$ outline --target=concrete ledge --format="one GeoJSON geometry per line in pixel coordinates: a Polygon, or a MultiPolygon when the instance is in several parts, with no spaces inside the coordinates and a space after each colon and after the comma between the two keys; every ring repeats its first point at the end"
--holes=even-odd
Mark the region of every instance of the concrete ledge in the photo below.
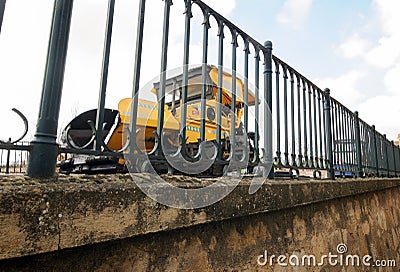
{"type": "MultiPolygon", "coordinates": [[[[296,180],[266,180],[261,189],[251,196],[248,191],[251,180],[243,180],[228,197],[215,204],[201,209],[189,210],[176,209],[160,205],[143,194],[129,175],[97,176],[60,176],[46,183],[23,176],[0,176],[0,256],[0,260],[48,252],[85,245],[192,226],[209,222],[214,222],[247,215],[269,212],[354,195],[366,193],[400,186],[400,179],[354,179],[332,181],[296,180]]],[[[169,181],[185,187],[197,188],[216,180],[212,179],[201,180],[192,178],[172,177],[169,181]]],[[[138,174],[134,178],[138,180],[149,178],[149,175],[138,174]]]]}

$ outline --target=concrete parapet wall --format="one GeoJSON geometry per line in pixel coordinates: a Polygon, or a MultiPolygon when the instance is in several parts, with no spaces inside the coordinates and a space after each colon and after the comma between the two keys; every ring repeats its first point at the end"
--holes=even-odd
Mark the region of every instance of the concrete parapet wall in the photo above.
{"type": "MultiPolygon", "coordinates": [[[[21,176],[2,176],[0,184],[0,238],[0,269],[6,267],[12,271],[29,271],[29,267],[40,266],[58,267],[62,270],[107,271],[113,266],[119,271],[202,271],[227,270],[269,271],[270,266],[259,267],[256,258],[266,250],[272,254],[314,254],[318,256],[335,251],[338,243],[345,243],[352,254],[368,254],[377,258],[394,258],[400,264],[399,246],[400,234],[400,181],[392,179],[368,179],[327,181],[267,180],[259,191],[252,195],[248,193],[249,181],[245,180],[227,197],[214,205],[200,209],[186,210],[171,208],[158,204],[144,195],[127,174],[110,176],[60,176],[51,183],[44,183],[21,176]]],[[[213,180],[195,180],[182,179],[180,185],[194,188],[213,180]]],[[[274,271],[288,271],[275,264],[274,271]]],[[[135,179],[149,178],[138,174],[135,179]]]]}

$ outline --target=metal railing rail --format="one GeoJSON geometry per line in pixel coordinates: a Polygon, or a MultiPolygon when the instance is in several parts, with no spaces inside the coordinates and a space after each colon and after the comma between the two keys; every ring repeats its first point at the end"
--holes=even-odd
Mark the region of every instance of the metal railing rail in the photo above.
{"type": "MultiPolygon", "coordinates": [[[[296,172],[296,176],[300,176],[300,169],[314,169],[314,177],[321,177],[321,171],[326,171],[329,177],[352,175],[357,177],[372,176],[400,177],[400,149],[369,125],[359,118],[358,112],[352,112],[338,101],[331,97],[329,89],[322,90],[300,73],[276,56],[272,55],[272,43],[268,41],[263,45],[223,16],[200,0],[184,0],[184,16],[182,93],[180,125],[180,144],[179,153],[185,160],[194,161],[202,154],[201,148],[194,157],[187,153],[186,145],[187,131],[187,113],[189,70],[190,42],[193,25],[193,9],[195,5],[202,12],[202,71],[203,85],[201,91],[201,104],[200,141],[206,141],[206,72],[210,51],[209,47],[211,19],[217,23],[218,54],[217,58],[218,78],[217,108],[216,115],[215,165],[225,166],[231,163],[240,169],[243,165],[256,166],[266,166],[273,163],[274,167],[269,171],[264,171],[263,175],[274,178],[274,168],[286,168],[296,172]],[[231,54],[232,88],[232,101],[230,107],[234,113],[236,106],[236,85],[238,61],[238,49],[240,41],[243,45],[244,67],[242,73],[244,77],[244,97],[245,101],[243,123],[244,130],[248,132],[250,119],[248,101],[249,81],[253,80],[255,100],[254,111],[256,121],[254,128],[254,154],[252,158],[237,158],[235,140],[235,128],[233,125],[230,132],[230,155],[227,159],[222,153],[223,138],[222,127],[222,107],[223,74],[225,59],[224,51],[229,49],[231,54]],[[249,62],[250,56],[254,57],[254,78],[249,80],[249,62]],[[224,42],[228,38],[231,42],[231,48],[226,48],[224,42]],[[261,110],[260,103],[270,110],[261,110]]],[[[34,177],[47,177],[55,174],[57,154],[68,153],[122,157],[124,151],[139,156],[148,156],[152,162],[167,163],[161,141],[161,137],[164,126],[164,111],[159,110],[154,149],[148,154],[143,152],[136,144],[138,125],[136,121],[138,110],[139,87],[145,26],[146,0],[140,0],[138,18],[132,94],[133,101],[130,114],[129,138],[122,150],[110,150],[102,139],[109,62],[113,24],[115,0],[109,0],[104,45],[104,50],[96,122],[88,122],[93,134],[90,141],[82,147],[70,144],[61,148],[56,142],[62,88],[73,2],[72,0],[55,0],[44,81],[37,128],[34,139],[28,147],[15,144],[0,143],[0,149],[12,149],[29,150],[30,154],[27,175],[34,177]],[[93,144],[93,151],[82,148],[93,144]]],[[[172,0],[164,0],[163,34],[161,46],[161,55],[158,109],[164,109],[167,77],[168,49],[172,0]]],[[[232,114],[231,124],[235,123],[235,115],[232,114]]]]}

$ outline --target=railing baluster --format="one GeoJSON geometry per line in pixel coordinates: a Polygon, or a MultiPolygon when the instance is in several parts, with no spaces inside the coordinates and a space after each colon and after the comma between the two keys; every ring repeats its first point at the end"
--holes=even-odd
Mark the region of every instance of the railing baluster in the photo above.
{"type": "Polygon", "coordinates": [[[370,157],[370,153],[372,153],[373,152],[366,153],[365,151],[367,147],[367,143],[368,145],[370,142],[370,135],[369,130],[365,125],[363,122],[361,122],[359,118],[357,118],[359,122],[360,126],[361,138],[360,136],[361,150],[361,156],[365,176],[369,176],[368,175],[370,171],[370,161],[371,163],[370,157]]]}
{"type": "Polygon", "coordinates": [[[13,168],[13,172],[16,173],[16,168],[17,158],[16,154],[17,154],[16,150],[14,150],[14,161],[13,168]]]}
{"type": "Polygon", "coordinates": [[[314,144],[315,154],[314,163],[315,168],[319,168],[318,164],[318,136],[317,121],[317,117],[316,98],[316,93],[317,91],[315,86],[313,86],[313,95],[312,93],[313,99],[313,109],[314,127],[314,144]]]}
{"type": "Polygon", "coordinates": [[[341,129],[342,127],[340,115],[340,107],[338,103],[335,103],[335,107],[336,129],[337,140],[336,141],[338,156],[338,162],[337,169],[339,170],[343,170],[343,147],[342,142],[343,140],[341,134],[341,129]]]}
{"type": "Polygon", "coordinates": [[[370,139],[369,146],[370,149],[368,150],[373,150],[372,154],[370,154],[371,164],[371,175],[377,175],[377,170],[376,149],[374,133],[372,126],[369,129],[369,135],[370,139]]]}
{"type": "Polygon", "coordinates": [[[395,151],[397,159],[396,162],[397,162],[396,166],[397,172],[397,177],[399,177],[400,175],[400,148],[397,146],[395,146],[395,151]]]}
{"type": "MultiPolygon", "coordinates": [[[[188,72],[190,45],[190,28],[191,24],[192,12],[191,8],[192,0],[185,0],[185,24],[184,41],[183,64],[182,87],[182,94],[181,109],[180,132],[180,138],[183,155],[187,154],[186,153],[186,132],[187,110],[188,88],[188,76],[189,72],[188,72]]],[[[163,111],[160,108],[159,111],[163,111]]]]}
{"type": "Polygon", "coordinates": [[[223,20],[220,20],[218,26],[218,35],[219,39],[218,46],[218,87],[217,94],[218,98],[217,109],[217,138],[216,138],[218,149],[218,158],[221,162],[223,156],[222,151],[222,99],[223,77],[223,52],[224,30],[224,25],[222,21],[223,20]]]}
{"type": "Polygon", "coordinates": [[[322,117],[321,106],[322,108],[321,101],[321,93],[319,89],[317,93],[318,97],[318,107],[319,125],[319,135],[320,155],[320,168],[322,169],[324,168],[323,157],[324,156],[323,149],[322,123],[322,117]]]}
{"type": "Polygon", "coordinates": [[[22,151],[20,151],[19,156],[19,173],[22,173],[22,151]]]}
{"type": "MultiPolygon", "coordinates": [[[[366,165],[364,165],[362,161],[363,159],[363,155],[362,151],[363,147],[363,141],[365,130],[364,132],[364,127],[359,124],[360,130],[360,151],[361,165],[363,172],[365,172],[366,165]]],[[[350,122],[351,126],[350,130],[352,134],[353,143],[351,148],[354,150],[356,145],[356,131],[355,124],[356,120],[354,116],[351,117],[350,122]]],[[[356,152],[353,151],[352,154],[352,162],[353,168],[356,173],[357,170],[357,164],[358,166],[357,160],[357,156],[356,152]]],[[[363,174],[363,175],[364,176],[366,174],[363,174]]]]}
{"type": "MultiPolygon", "coordinates": [[[[371,175],[377,175],[377,174],[376,149],[375,140],[373,128],[371,127],[369,127],[369,135],[370,139],[369,146],[369,150],[373,150],[373,152],[368,152],[370,155],[371,164],[370,162],[371,171],[371,175]]],[[[366,151],[367,153],[367,150],[366,151]]]]}
{"type": "Polygon", "coordinates": [[[380,142],[379,140],[380,148],[380,156],[382,168],[382,171],[384,174],[385,177],[387,173],[387,165],[386,161],[385,152],[384,140],[383,135],[379,134],[380,142]]]}
{"type": "Polygon", "coordinates": [[[259,122],[260,118],[259,109],[259,104],[260,100],[259,93],[259,87],[260,71],[259,67],[260,59],[260,50],[259,48],[255,48],[255,53],[254,57],[255,61],[255,83],[254,81],[255,87],[255,144],[255,158],[256,158],[255,162],[259,162],[259,122]]]}
{"type": "Polygon", "coordinates": [[[206,93],[208,88],[206,79],[207,75],[208,52],[208,44],[209,30],[211,27],[209,19],[210,19],[209,11],[207,10],[203,10],[204,21],[203,22],[203,48],[202,71],[202,80],[201,103],[201,113],[200,136],[200,140],[201,142],[205,141],[206,137],[205,127],[206,123],[206,93]]]}
{"type": "Polygon", "coordinates": [[[339,104],[335,101],[335,114],[336,134],[336,139],[337,157],[337,164],[336,166],[339,171],[342,171],[343,169],[342,164],[343,166],[343,160],[342,155],[343,151],[343,147],[341,143],[342,141],[341,132],[340,113],[340,108],[339,104]]]}
{"type": "Polygon", "coordinates": [[[312,85],[310,84],[308,84],[308,94],[309,110],[309,114],[308,119],[309,117],[309,134],[310,142],[309,140],[310,146],[310,164],[309,164],[311,168],[315,168],[314,163],[313,144],[313,131],[312,112],[312,97],[311,99],[312,93],[312,85]]]}
{"type": "MultiPolygon", "coordinates": [[[[161,139],[164,127],[164,110],[165,104],[166,76],[168,53],[169,29],[170,10],[170,6],[172,5],[172,0],[165,0],[164,11],[163,32],[162,43],[161,56],[160,81],[159,88],[157,96],[158,119],[157,126],[157,138],[158,143],[156,153],[156,157],[162,157],[163,153],[161,139]]],[[[186,38],[189,36],[190,38],[190,24],[189,28],[185,30],[185,54],[188,53],[186,47],[189,42],[186,38]]],[[[188,67],[184,65],[184,72],[188,67]]],[[[183,84],[187,84],[187,82],[183,84]]],[[[185,139],[185,137],[182,138],[185,139]]]]}
{"type": "Polygon", "coordinates": [[[306,87],[306,83],[305,79],[302,80],[303,90],[302,88],[303,96],[303,111],[304,129],[304,160],[305,162],[304,167],[309,167],[308,158],[308,148],[307,144],[308,140],[307,133],[307,113],[306,94],[307,92],[306,87]]]}
{"type": "Polygon", "coordinates": [[[375,125],[372,125],[373,132],[374,146],[375,160],[376,172],[376,176],[379,177],[380,173],[380,169],[378,157],[378,148],[377,137],[375,127],[375,125]]]}
{"type": "Polygon", "coordinates": [[[391,153],[389,147],[390,143],[388,139],[386,137],[385,140],[386,152],[388,163],[388,175],[391,176],[393,167],[392,166],[392,158],[391,153]]]}
{"type": "Polygon", "coordinates": [[[361,178],[363,175],[362,154],[361,151],[361,144],[360,127],[359,114],[357,110],[354,114],[355,122],[356,143],[355,146],[356,150],[357,166],[358,174],[361,178]]]}
{"type": "Polygon", "coordinates": [[[301,98],[300,81],[300,77],[297,73],[296,75],[297,85],[297,102],[298,128],[298,167],[302,167],[303,166],[302,161],[303,156],[302,155],[302,146],[301,131],[302,133],[301,126],[301,98]]]}
{"type": "Polygon", "coordinates": [[[386,153],[385,151],[387,158],[387,162],[388,168],[387,166],[388,172],[388,177],[391,177],[392,175],[392,168],[393,170],[392,161],[392,153],[390,149],[390,142],[385,136],[385,145],[386,153]]]}
{"type": "Polygon", "coordinates": [[[396,170],[395,159],[396,161],[394,150],[393,152],[394,146],[393,148],[394,144],[394,141],[392,144],[392,141],[389,141],[388,144],[388,151],[391,155],[391,165],[392,177],[395,177],[396,175],[396,170]]]}
{"type": "Polygon", "coordinates": [[[231,152],[231,156],[232,160],[236,161],[236,141],[235,137],[236,125],[236,75],[236,68],[237,64],[236,61],[238,43],[237,39],[237,35],[236,31],[231,31],[232,37],[232,43],[231,41],[232,47],[232,88],[231,93],[232,97],[231,104],[231,125],[230,138],[231,152]]]}
{"type": "Polygon", "coordinates": [[[385,140],[384,136],[380,134],[380,145],[381,153],[381,157],[382,167],[383,165],[382,171],[386,174],[384,174],[386,177],[387,173],[387,163],[385,153],[385,148],[386,150],[385,144],[385,140]]]}
{"type": "Polygon", "coordinates": [[[398,152],[398,163],[397,168],[400,175],[400,143],[399,146],[396,147],[396,148],[398,152]]]}
{"type": "Polygon", "coordinates": [[[374,166],[375,168],[375,174],[378,178],[379,176],[379,171],[378,154],[378,148],[376,140],[376,136],[375,125],[373,125],[371,126],[372,130],[371,137],[373,138],[373,142],[374,158],[373,158],[375,162],[374,166]]]}
{"type": "Polygon", "coordinates": [[[104,118],[105,102],[108,76],[109,60],[112,34],[114,13],[115,0],[109,0],[106,26],[106,30],[104,42],[103,62],[102,65],[101,80],[99,92],[98,104],[96,116],[96,136],[93,148],[98,151],[101,149],[103,141],[103,128],[104,118]]]}
{"type": "Polygon", "coordinates": [[[379,171],[379,175],[381,176],[383,175],[382,171],[383,165],[381,158],[381,150],[380,141],[381,141],[379,133],[376,131],[375,130],[376,134],[376,138],[377,152],[377,159],[379,167],[378,169],[379,171]]]}
{"type": "Polygon", "coordinates": [[[387,174],[387,163],[385,153],[384,136],[380,134],[380,142],[381,156],[381,160],[382,164],[380,165],[384,166],[382,168],[383,173],[384,171],[384,176],[388,175],[387,174]]]}
{"type": "Polygon", "coordinates": [[[294,78],[293,71],[291,70],[289,70],[290,78],[290,87],[291,107],[291,111],[290,109],[291,117],[291,160],[292,160],[291,164],[292,166],[296,166],[296,160],[295,143],[296,145],[295,138],[295,124],[294,118],[295,120],[294,97],[294,78]]]}
{"type": "Polygon", "coordinates": [[[141,62],[142,58],[143,38],[144,27],[145,11],[146,0],[140,0],[139,4],[139,8],[137,30],[137,34],[136,41],[134,67],[133,82],[132,99],[132,103],[130,113],[130,122],[129,126],[130,134],[130,141],[128,150],[129,154],[134,154],[137,149],[136,141],[137,119],[138,105],[140,80],[141,62]]]}
{"type": "Polygon", "coordinates": [[[352,160],[354,149],[353,147],[354,143],[353,137],[352,133],[351,120],[352,113],[346,110],[346,117],[347,129],[348,147],[347,145],[348,151],[348,169],[349,167],[350,171],[355,172],[353,166],[353,160],[352,160]]]}
{"type": "Polygon", "coordinates": [[[1,149],[0,158],[0,174],[2,172],[3,162],[3,151],[5,150],[1,149]]]}
{"type": "Polygon", "coordinates": [[[275,82],[276,92],[275,91],[276,99],[276,121],[277,125],[276,127],[276,131],[277,139],[276,137],[277,145],[276,143],[277,149],[276,153],[277,157],[277,163],[279,166],[282,162],[281,157],[281,141],[280,136],[281,138],[280,127],[281,122],[280,119],[280,90],[279,86],[280,78],[280,63],[276,60],[274,60],[275,64],[276,72],[276,78],[275,82]]]}
{"type": "Polygon", "coordinates": [[[284,142],[285,140],[285,146],[284,157],[285,161],[284,165],[287,166],[289,166],[288,147],[288,110],[287,103],[288,105],[287,98],[287,80],[288,78],[287,73],[287,69],[284,65],[282,68],[283,69],[284,89],[284,95],[283,93],[284,99],[284,129],[285,137],[284,142]]]}
{"type": "Polygon", "coordinates": [[[388,140],[387,139],[386,134],[384,134],[383,137],[384,153],[385,158],[386,156],[386,163],[387,177],[390,177],[390,168],[388,152],[388,148],[387,144],[388,140]]]}
{"type": "MultiPolygon", "coordinates": [[[[9,170],[10,166],[10,154],[11,150],[9,148],[7,151],[6,164],[6,168],[5,173],[8,174],[11,172],[9,170]]],[[[11,141],[11,138],[8,140],[11,141]]]]}
{"type": "Polygon", "coordinates": [[[395,148],[394,141],[391,141],[392,150],[393,158],[393,164],[394,176],[397,176],[396,159],[395,152],[395,148]]]}
{"type": "MultiPolygon", "coordinates": [[[[324,137],[323,142],[325,154],[324,152],[324,169],[327,169],[328,164],[327,151],[327,131],[325,130],[326,124],[325,125],[326,119],[326,113],[324,109],[325,101],[325,96],[323,91],[321,91],[321,100],[322,106],[321,104],[322,116],[322,128],[324,131],[324,137]]],[[[332,123],[330,124],[329,124],[331,127],[332,128],[333,123],[332,123]]],[[[333,136],[334,135],[331,135],[331,139],[333,136]]],[[[331,121],[332,122],[332,118],[331,121]]]]}
{"type": "Polygon", "coordinates": [[[250,51],[249,46],[249,41],[245,39],[244,58],[244,129],[247,134],[248,132],[248,124],[249,120],[248,105],[249,83],[248,77],[249,75],[249,55],[250,51]]]}

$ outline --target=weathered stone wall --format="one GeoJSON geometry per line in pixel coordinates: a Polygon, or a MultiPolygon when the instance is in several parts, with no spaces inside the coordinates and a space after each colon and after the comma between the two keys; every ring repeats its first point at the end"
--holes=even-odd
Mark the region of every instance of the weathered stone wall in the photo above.
{"type": "Polygon", "coordinates": [[[400,259],[400,182],[396,180],[383,180],[297,181],[269,181],[254,195],[249,195],[246,181],[224,200],[209,207],[197,210],[180,210],[164,207],[148,199],[123,175],[108,181],[103,177],[96,177],[98,182],[93,182],[93,177],[84,177],[72,182],[70,177],[47,186],[25,178],[19,185],[3,183],[0,198],[0,233],[2,238],[0,242],[0,271],[399,271],[400,259]],[[284,267],[277,264],[261,266],[257,263],[257,257],[267,251],[269,256],[283,254],[288,257],[315,254],[318,263],[322,255],[337,254],[337,244],[346,244],[348,249],[345,254],[371,255],[374,260],[394,259],[397,263],[397,268],[355,267],[329,266],[327,259],[322,266],[284,267]],[[51,251],[55,252],[17,258],[11,258],[51,251]]]}

